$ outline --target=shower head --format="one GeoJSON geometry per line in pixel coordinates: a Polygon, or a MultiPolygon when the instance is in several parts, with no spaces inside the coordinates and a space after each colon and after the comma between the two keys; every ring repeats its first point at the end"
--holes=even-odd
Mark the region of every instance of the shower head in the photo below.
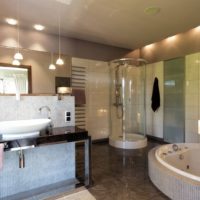
{"type": "Polygon", "coordinates": [[[119,58],[121,59],[116,59],[109,62],[109,65],[114,64],[112,63],[117,64],[119,64],[116,66],[125,65],[130,65],[139,66],[141,64],[147,64],[147,61],[145,59],[141,58],[136,58],[138,59],[132,58],[119,58]]]}

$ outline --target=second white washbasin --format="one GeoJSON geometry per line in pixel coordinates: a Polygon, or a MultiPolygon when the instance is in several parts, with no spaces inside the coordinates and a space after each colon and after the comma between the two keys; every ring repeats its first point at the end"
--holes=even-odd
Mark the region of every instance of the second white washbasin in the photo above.
{"type": "Polygon", "coordinates": [[[43,119],[36,119],[24,120],[8,121],[4,121],[0,122],[0,135],[2,135],[2,139],[5,140],[17,139],[21,139],[31,137],[37,137],[39,134],[39,132],[49,126],[51,122],[51,119],[45,119],[41,118],[43,119]]]}

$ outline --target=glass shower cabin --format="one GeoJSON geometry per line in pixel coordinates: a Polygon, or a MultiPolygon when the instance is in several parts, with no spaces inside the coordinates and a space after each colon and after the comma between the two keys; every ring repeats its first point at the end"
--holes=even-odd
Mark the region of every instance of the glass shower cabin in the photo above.
{"type": "Polygon", "coordinates": [[[110,95],[110,102],[111,112],[110,110],[111,129],[109,139],[109,144],[114,147],[126,149],[136,149],[145,147],[147,145],[146,132],[145,92],[146,68],[146,61],[142,59],[122,58],[123,59],[114,60],[110,62],[110,74],[111,78],[110,95]]]}

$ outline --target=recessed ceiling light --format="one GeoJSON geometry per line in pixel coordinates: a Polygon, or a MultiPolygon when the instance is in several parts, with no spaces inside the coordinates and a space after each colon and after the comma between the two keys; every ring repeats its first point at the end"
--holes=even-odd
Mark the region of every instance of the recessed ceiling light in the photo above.
{"type": "Polygon", "coordinates": [[[57,2],[62,3],[68,5],[70,5],[72,0],[56,0],[57,2]]]}
{"type": "Polygon", "coordinates": [[[45,29],[45,27],[44,26],[39,24],[35,24],[34,27],[36,30],[41,31],[45,29]]]}
{"type": "Polygon", "coordinates": [[[160,7],[154,6],[150,6],[152,7],[147,7],[144,11],[146,14],[151,15],[155,15],[159,13],[160,11],[160,7]]]}
{"type": "Polygon", "coordinates": [[[177,36],[175,35],[173,36],[171,36],[165,39],[168,41],[172,41],[176,40],[177,36]]]}
{"type": "Polygon", "coordinates": [[[5,20],[8,24],[13,25],[17,25],[18,21],[16,19],[10,18],[6,18],[5,20]]]}
{"type": "Polygon", "coordinates": [[[154,44],[153,43],[151,44],[147,45],[143,48],[149,49],[153,48],[154,44]]]}
{"type": "Polygon", "coordinates": [[[200,26],[197,26],[195,29],[200,31],[200,26]]]}

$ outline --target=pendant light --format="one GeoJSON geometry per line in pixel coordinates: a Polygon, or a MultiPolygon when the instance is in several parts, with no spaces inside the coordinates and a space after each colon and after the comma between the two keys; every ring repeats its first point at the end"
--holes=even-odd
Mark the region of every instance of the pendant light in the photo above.
{"type": "Polygon", "coordinates": [[[55,70],[56,68],[56,67],[53,63],[53,53],[51,53],[51,62],[49,66],[49,70],[55,70]]]}
{"type": "Polygon", "coordinates": [[[59,37],[59,46],[58,44],[59,48],[59,57],[56,62],[57,65],[63,65],[64,63],[64,62],[61,58],[61,52],[60,39],[60,26],[61,22],[59,21],[61,21],[60,16],[60,6],[59,8],[58,15],[58,19],[59,31],[58,29],[59,33],[58,31],[59,37]]]}
{"type": "Polygon", "coordinates": [[[16,59],[15,58],[12,62],[12,65],[19,66],[20,65],[20,61],[16,59]]]}
{"type": "Polygon", "coordinates": [[[17,0],[17,16],[18,20],[17,29],[17,52],[15,53],[14,58],[16,60],[23,60],[23,55],[20,53],[19,48],[20,45],[19,44],[20,37],[19,36],[19,1],[21,0],[17,0]]]}

